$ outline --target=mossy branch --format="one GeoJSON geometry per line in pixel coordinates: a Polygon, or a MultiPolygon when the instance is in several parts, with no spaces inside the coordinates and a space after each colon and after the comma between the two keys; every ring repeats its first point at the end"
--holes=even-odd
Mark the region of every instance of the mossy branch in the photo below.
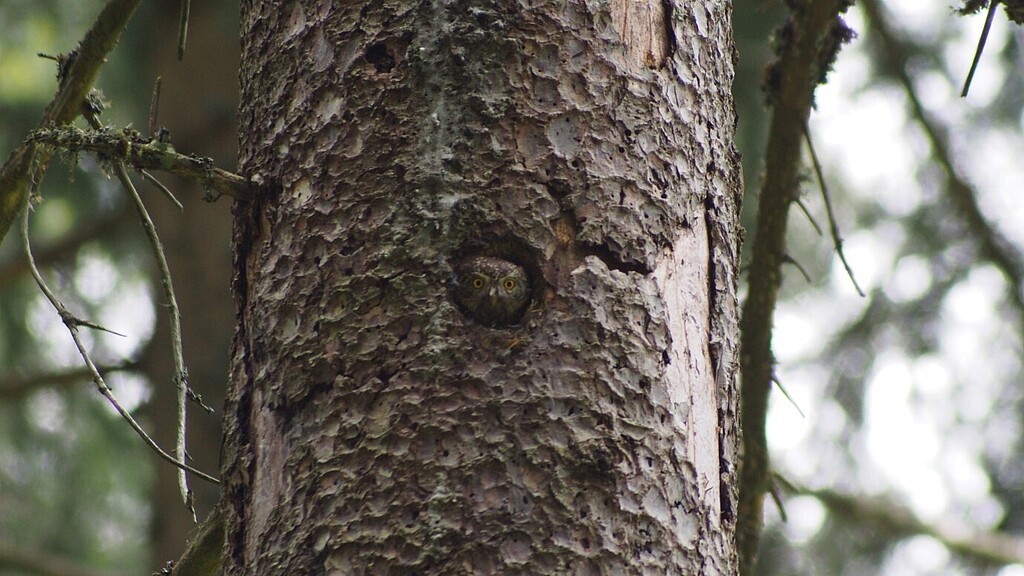
{"type": "Polygon", "coordinates": [[[131,128],[118,129],[106,128],[85,131],[73,126],[64,126],[56,128],[40,129],[30,133],[27,142],[33,144],[45,144],[72,153],[89,152],[96,153],[103,161],[119,161],[140,170],[161,170],[191,179],[220,195],[225,195],[237,199],[246,198],[250,193],[251,185],[245,178],[214,166],[212,159],[180,154],[167,142],[146,138],[131,128]]]}
{"type": "Polygon", "coordinates": [[[774,314],[782,277],[781,265],[786,262],[786,234],[789,209],[798,197],[804,137],[816,87],[824,81],[842,44],[854,35],[839,16],[849,8],[850,2],[843,0],[825,0],[812,2],[788,2],[792,15],[777,32],[776,61],[766,70],[765,93],[773,111],[766,151],[764,182],[762,186],[750,268],[748,296],[743,306],[741,325],[741,402],[743,437],[743,457],[740,474],[737,535],[741,575],[753,574],[763,522],[763,501],[771,483],[765,426],[769,394],[775,369],[771,344],[774,314]]]}

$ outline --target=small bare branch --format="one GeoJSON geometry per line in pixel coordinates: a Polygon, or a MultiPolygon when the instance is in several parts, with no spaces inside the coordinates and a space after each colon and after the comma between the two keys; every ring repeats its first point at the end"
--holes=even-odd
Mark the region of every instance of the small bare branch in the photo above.
{"type": "Polygon", "coordinates": [[[188,398],[202,408],[206,413],[211,414],[215,413],[215,409],[205,403],[201,395],[196,392],[191,386],[187,386],[186,391],[188,398]]]}
{"type": "MultiPolygon", "coordinates": [[[[65,387],[91,378],[91,373],[87,367],[77,367],[70,369],[24,377],[11,376],[0,381],[0,398],[7,400],[16,400],[38,389],[48,387],[65,387]]],[[[134,370],[138,368],[138,364],[133,361],[126,361],[117,364],[105,365],[98,365],[97,369],[101,374],[134,370]]]]}
{"type": "Polygon", "coordinates": [[[149,172],[141,169],[139,171],[145,180],[146,180],[159,189],[164,195],[169,200],[177,207],[179,211],[183,211],[183,206],[169,189],[149,172]]]}
{"type": "Polygon", "coordinates": [[[795,267],[801,274],[807,283],[810,284],[813,282],[811,277],[803,266],[789,254],[784,254],[782,260],[783,262],[791,265],[795,267]]]}
{"type": "MultiPolygon", "coordinates": [[[[162,286],[169,310],[172,351],[172,355],[175,368],[173,379],[177,389],[177,428],[175,458],[183,464],[186,460],[186,415],[188,391],[187,372],[184,362],[180,323],[180,312],[175,295],[169,268],[159,236],[140,196],[129,176],[124,164],[120,159],[112,160],[114,173],[129,196],[137,212],[157,263],[162,286]]],[[[179,468],[178,480],[181,497],[195,520],[192,492],[189,488],[184,468],[179,468]]],[[[85,113],[87,121],[96,130],[104,130],[96,113],[90,110],[85,113]]]]}
{"type": "Polygon", "coordinates": [[[190,0],[180,0],[179,36],[178,41],[177,56],[179,61],[183,60],[185,51],[188,27],[188,23],[190,14],[190,0]]]}
{"type": "Polygon", "coordinates": [[[923,521],[909,508],[891,498],[850,495],[827,489],[816,489],[799,488],[797,493],[815,497],[829,509],[845,520],[870,525],[899,537],[926,535],[936,539],[952,551],[968,559],[1004,565],[1024,563],[1024,539],[999,532],[979,530],[961,523],[945,522],[930,524],[923,521]]]}
{"type": "Polygon", "coordinates": [[[800,209],[812,226],[819,236],[823,235],[823,231],[817,222],[810,213],[803,201],[798,197],[794,201],[800,209]]]}
{"type": "MultiPolygon", "coordinates": [[[[218,485],[217,479],[190,466],[182,460],[175,458],[166,452],[151,438],[126,409],[122,406],[105,381],[82,341],[76,323],[64,321],[66,326],[75,344],[92,380],[100,392],[122,417],[153,451],[165,460],[181,469],[192,473],[202,479],[218,485]]],[[[32,254],[28,231],[29,214],[30,210],[26,209],[22,215],[21,231],[25,256],[29,264],[30,271],[38,287],[63,320],[73,316],[47,285],[37,267],[32,254]]]]}
{"type": "Polygon", "coordinates": [[[974,57],[960,95],[962,98],[966,98],[987,40],[999,0],[993,0],[990,4],[984,25],[974,57]]]}
{"type": "Polygon", "coordinates": [[[806,415],[795,401],[789,394],[785,387],[782,384],[777,375],[773,375],[772,382],[778,387],[780,391],[784,396],[797,411],[801,417],[806,418],[806,415]]]}
{"type": "Polygon", "coordinates": [[[784,503],[781,497],[778,485],[773,481],[768,491],[769,492],[783,522],[788,522],[788,515],[786,511],[784,503]]]}
{"type": "Polygon", "coordinates": [[[148,126],[149,134],[151,137],[155,135],[157,130],[159,109],[159,105],[162,77],[158,76],[157,77],[154,82],[153,92],[151,98],[148,126]]]}
{"type": "Polygon", "coordinates": [[[122,337],[126,337],[126,335],[106,328],[94,322],[76,317],[70,313],[67,313],[66,316],[61,316],[65,324],[71,323],[78,327],[84,327],[122,337]]]}
{"type": "Polygon", "coordinates": [[[843,242],[839,232],[823,172],[809,132],[805,125],[804,135],[821,192],[826,211],[829,228],[835,251],[839,257],[858,295],[862,297],[866,296],[854,277],[853,271],[846,258],[842,248],[843,242]]]}

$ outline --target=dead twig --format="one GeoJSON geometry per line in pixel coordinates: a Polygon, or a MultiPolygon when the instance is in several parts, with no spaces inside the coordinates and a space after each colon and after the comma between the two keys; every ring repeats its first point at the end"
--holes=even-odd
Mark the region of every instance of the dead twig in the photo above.
{"type": "Polygon", "coordinates": [[[31,274],[43,294],[57,312],[69,331],[92,380],[100,392],[117,412],[157,455],[182,470],[190,472],[202,479],[215,484],[220,484],[217,479],[194,468],[164,451],[145,431],[129,412],[122,406],[105,381],[82,341],[79,331],[79,322],[71,321],[76,318],[63,304],[47,285],[37,267],[32,254],[28,231],[30,209],[25,209],[22,218],[21,232],[25,257],[28,261],[31,274]]]}
{"type": "Polygon", "coordinates": [[[843,251],[843,241],[840,234],[820,162],[813,145],[809,131],[805,125],[804,135],[821,192],[826,211],[829,228],[835,251],[839,257],[858,295],[862,297],[866,296],[856,280],[851,267],[848,262],[843,251]]]}
{"type": "MultiPolygon", "coordinates": [[[[122,161],[117,159],[111,161],[115,175],[129,196],[136,211],[158,266],[159,275],[171,320],[170,324],[172,355],[175,368],[173,378],[177,391],[176,403],[177,419],[175,458],[182,463],[187,459],[186,442],[186,418],[188,393],[187,372],[184,362],[180,323],[180,312],[175,295],[169,268],[162,245],[152,220],[122,161]]],[[[179,468],[178,481],[181,497],[195,519],[195,513],[192,503],[193,496],[188,484],[184,468],[179,468]]],[[[84,113],[87,120],[94,129],[100,130],[104,128],[95,110],[89,110],[84,113]]]]}
{"type": "Polygon", "coordinates": [[[180,6],[179,31],[177,54],[178,60],[182,61],[184,57],[190,12],[190,0],[181,0],[180,6]]]}
{"type": "Polygon", "coordinates": [[[999,1],[995,0],[990,3],[984,26],[981,33],[974,57],[960,95],[962,98],[966,98],[986,43],[999,1]]]}
{"type": "Polygon", "coordinates": [[[971,560],[1003,565],[1024,563],[1024,539],[1003,533],[980,530],[955,521],[928,523],[922,520],[906,506],[890,497],[872,497],[842,493],[829,489],[810,489],[787,483],[797,494],[808,495],[817,499],[840,518],[846,521],[869,525],[877,530],[882,530],[896,537],[906,537],[916,535],[930,536],[958,555],[971,560]]]}
{"type": "MultiPolygon", "coordinates": [[[[21,398],[34,391],[46,387],[63,387],[80,382],[91,377],[91,373],[87,367],[82,366],[70,369],[29,376],[13,376],[0,381],[0,396],[6,400],[12,400],[21,398]]],[[[126,361],[120,363],[108,365],[98,365],[97,369],[102,374],[134,370],[138,368],[137,362],[131,361],[126,361]]]]}
{"type": "Polygon", "coordinates": [[[817,222],[810,213],[803,201],[798,197],[794,201],[801,210],[816,232],[819,236],[823,235],[823,231],[817,222]]]}

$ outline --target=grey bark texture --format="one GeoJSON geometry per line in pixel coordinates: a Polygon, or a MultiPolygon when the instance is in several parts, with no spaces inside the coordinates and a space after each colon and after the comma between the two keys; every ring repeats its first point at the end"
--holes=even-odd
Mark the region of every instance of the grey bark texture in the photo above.
{"type": "Polygon", "coordinates": [[[733,574],[737,429],[735,384],[739,166],[733,143],[731,8],[728,2],[609,2],[502,0],[386,0],[374,3],[242,1],[241,171],[265,186],[258,199],[236,206],[236,298],[239,316],[225,420],[226,574],[733,574]],[[455,268],[479,255],[513,262],[529,275],[531,304],[512,325],[485,326],[453,301],[455,268]]]}

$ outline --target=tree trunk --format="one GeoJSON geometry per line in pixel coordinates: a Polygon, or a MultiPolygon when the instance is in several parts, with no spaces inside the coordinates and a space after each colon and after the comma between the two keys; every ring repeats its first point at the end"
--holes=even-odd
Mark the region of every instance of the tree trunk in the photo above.
{"type": "Polygon", "coordinates": [[[226,574],[733,574],[736,567],[733,533],[737,434],[735,380],[739,166],[733,146],[731,10],[727,2],[514,2],[449,0],[348,3],[242,1],[241,170],[265,187],[259,198],[236,206],[236,296],[239,316],[225,419],[226,574]]]}

